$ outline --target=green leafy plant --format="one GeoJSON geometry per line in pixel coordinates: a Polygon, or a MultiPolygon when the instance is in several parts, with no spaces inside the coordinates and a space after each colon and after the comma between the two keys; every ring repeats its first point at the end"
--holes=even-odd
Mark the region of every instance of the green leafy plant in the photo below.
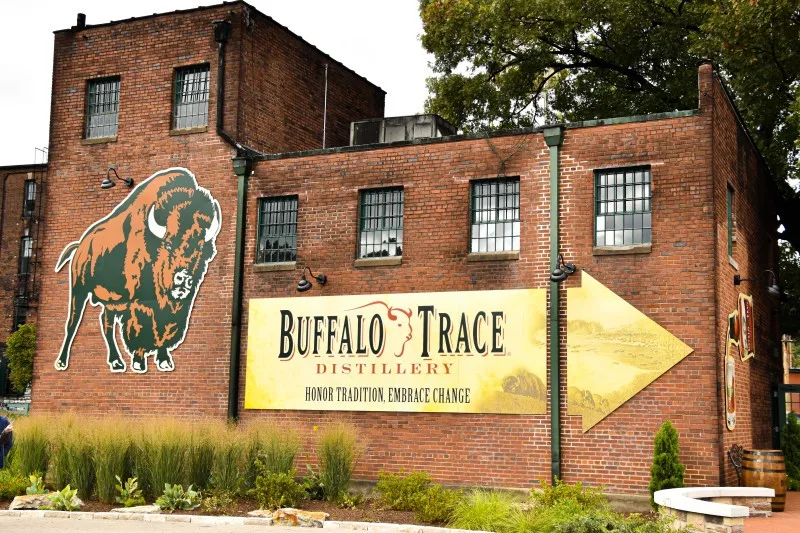
{"type": "Polygon", "coordinates": [[[21,326],[18,330],[9,335],[6,342],[7,346],[5,354],[8,358],[9,376],[13,391],[19,394],[24,393],[32,378],[36,339],[36,326],[33,324],[26,324],[21,326]]]}
{"type": "Polygon", "coordinates": [[[791,412],[787,418],[787,424],[782,428],[781,437],[781,441],[788,480],[788,488],[791,490],[800,490],[800,422],[796,413],[791,412]]]}
{"type": "Polygon", "coordinates": [[[324,487],[323,487],[319,472],[314,470],[310,465],[306,465],[308,474],[302,481],[302,485],[307,494],[309,500],[320,500],[324,499],[324,487]]]}
{"type": "Polygon", "coordinates": [[[191,510],[195,509],[201,505],[202,498],[200,493],[194,490],[191,485],[184,491],[183,486],[179,484],[171,485],[166,483],[163,494],[154,502],[160,509],[171,513],[176,510],[191,510]]]}
{"type": "Polygon", "coordinates": [[[41,476],[36,473],[29,475],[30,485],[26,489],[26,495],[36,495],[47,494],[50,492],[44,487],[44,483],[41,476]]]}
{"type": "Polygon", "coordinates": [[[77,489],[71,489],[69,484],[60,491],[54,492],[48,495],[48,499],[50,500],[51,504],[45,508],[56,510],[65,511],[76,511],[81,507],[72,502],[77,494],[77,489]]]}
{"type": "Polygon", "coordinates": [[[482,490],[474,490],[463,500],[458,503],[452,513],[452,518],[447,526],[454,528],[489,531],[504,533],[513,531],[520,512],[516,506],[512,496],[505,493],[482,490]]]}
{"type": "Polygon", "coordinates": [[[7,469],[0,469],[0,500],[10,500],[17,496],[25,493],[28,482],[25,477],[17,473],[11,469],[5,468],[7,469]]]}
{"type": "Polygon", "coordinates": [[[361,492],[351,491],[341,492],[335,503],[341,507],[341,508],[354,509],[360,505],[364,502],[364,496],[361,492]]]}
{"type": "Polygon", "coordinates": [[[418,493],[413,497],[412,507],[416,519],[423,522],[435,524],[446,524],[451,521],[453,517],[453,513],[458,505],[463,501],[464,497],[461,491],[447,489],[438,484],[433,484],[427,488],[424,492],[418,493]]]}
{"type": "Polygon", "coordinates": [[[580,508],[588,510],[593,509],[600,510],[604,510],[608,508],[608,501],[603,493],[601,488],[595,488],[585,487],[579,482],[573,485],[566,484],[561,479],[556,479],[556,483],[552,486],[544,481],[540,481],[539,489],[531,491],[530,501],[539,507],[551,507],[566,500],[574,501],[580,508]]]}
{"type": "Polygon", "coordinates": [[[679,460],[679,448],[678,433],[668,419],[663,424],[655,436],[654,445],[654,456],[651,468],[651,479],[649,485],[652,506],[657,510],[657,505],[654,500],[654,493],[659,490],[683,487],[685,466],[679,460]]]}
{"type": "Polygon", "coordinates": [[[382,471],[378,474],[378,480],[375,489],[379,496],[379,503],[394,510],[407,511],[413,510],[416,499],[419,494],[425,493],[432,482],[430,475],[425,472],[413,471],[407,474],[402,471],[398,474],[382,471]]]}
{"type": "Polygon", "coordinates": [[[235,494],[224,491],[212,489],[208,495],[202,499],[202,507],[205,512],[209,513],[227,515],[233,514],[235,507],[234,503],[235,499],[235,494]]]}
{"type": "Polygon", "coordinates": [[[356,432],[352,427],[341,424],[337,424],[324,431],[320,438],[317,452],[320,462],[320,478],[322,483],[324,498],[329,501],[336,501],[342,493],[347,491],[359,454],[356,432]]]}
{"type": "Polygon", "coordinates": [[[118,494],[115,499],[115,503],[120,503],[127,507],[132,507],[142,505],[146,503],[141,490],[138,485],[138,481],[136,477],[128,478],[124,484],[119,476],[115,476],[117,482],[115,485],[115,489],[118,494]]]}
{"type": "Polygon", "coordinates": [[[295,472],[285,473],[286,472],[275,473],[264,470],[256,478],[254,487],[249,493],[255,498],[262,509],[275,509],[283,507],[293,507],[306,499],[306,493],[302,485],[297,482],[294,477],[295,472]]]}

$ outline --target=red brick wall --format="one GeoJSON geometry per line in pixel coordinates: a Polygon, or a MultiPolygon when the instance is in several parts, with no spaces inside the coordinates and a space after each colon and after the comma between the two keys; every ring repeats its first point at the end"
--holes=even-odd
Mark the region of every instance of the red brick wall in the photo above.
{"type": "MultiPolygon", "coordinates": [[[[642,492],[648,483],[653,436],[664,419],[671,418],[680,432],[689,484],[716,484],[718,478],[713,267],[714,255],[712,195],[708,118],[697,116],[566,130],[561,161],[561,251],[572,261],[692,347],[695,352],[584,435],[579,417],[566,416],[566,351],[561,353],[563,474],[566,480],[606,485],[614,492],[642,492]],[[592,255],[594,169],[651,164],[653,185],[653,246],[650,254],[608,257],[592,255]],[[685,409],[688,401],[699,408],[685,409]]],[[[500,163],[485,139],[278,159],[257,164],[251,183],[248,211],[245,298],[294,295],[299,272],[257,272],[253,271],[257,197],[297,193],[299,197],[298,265],[311,265],[329,276],[328,283],[305,296],[399,292],[456,291],[549,287],[548,150],[540,133],[500,137],[490,140],[501,157],[520,150],[506,162],[506,176],[520,176],[522,237],[519,260],[478,263],[468,261],[469,180],[497,176],[500,163]],[[402,184],[405,188],[404,245],[401,266],[354,269],[358,189],[402,184]]],[[[549,414],[538,416],[458,414],[352,413],[243,411],[243,418],[265,417],[290,421],[313,441],[313,427],[341,417],[359,426],[367,450],[359,467],[358,476],[374,479],[379,469],[426,469],[438,480],[450,483],[529,487],[550,475],[549,414]]],[[[563,288],[578,286],[581,278],[575,275],[563,288]]],[[[566,291],[562,289],[562,318],[566,317],[566,291]]],[[[562,322],[562,346],[566,346],[566,324],[562,322]]]]}
{"type": "Polygon", "coordinates": [[[780,382],[782,370],[780,335],[778,316],[779,306],[778,298],[769,295],[765,289],[773,279],[763,272],[768,269],[777,272],[777,215],[775,209],[775,187],[752,142],[738,122],[734,109],[717,76],[711,76],[711,65],[704,65],[701,70],[707,79],[705,100],[714,103],[710,116],[713,126],[714,210],[716,251],[715,257],[717,304],[717,378],[721,384],[719,398],[720,406],[719,429],[723,435],[720,453],[723,469],[721,476],[725,484],[736,484],[738,479],[726,453],[734,443],[749,449],[772,449],[771,388],[780,382]],[[724,362],[728,314],[736,309],[739,293],[752,295],[755,320],[755,357],[744,361],[736,360],[736,395],[737,417],[735,430],[730,431],[724,425],[724,362]],[[734,191],[735,242],[731,259],[728,254],[727,227],[727,189],[730,185],[734,191]],[[736,286],[732,282],[735,274],[757,280],[736,286]]]}
{"type": "MultiPolygon", "coordinates": [[[[254,80],[269,78],[257,61],[245,68],[241,61],[250,61],[262,28],[267,32],[271,58],[288,57],[270,68],[308,72],[318,67],[320,52],[260,16],[256,29],[247,26],[254,16],[243,2],[89,27],[79,32],[62,31],[55,34],[50,149],[51,198],[42,261],[41,328],[50,334],[40,336],[34,372],[33,411],[42,412],[76,409],[87,415],[115,412],[137,415],[226,416],[237,189],[231,161],[235,151],[215,134],[218,48],[213,36],[212,20],[231,20],[231,35],[226,49],[225,128],[234,138],[282,152],[309,147],[309,137],[302,130],[322,116],[316,108],[291,106],[295,94],[280,86],[246,96],[239,90],[254,80]],[[118,165],[120,175],[140,182],[156,171],[182,165],[195,173],[198,183],[210,190],[223,209],[222,228],[216,242],[218,251],[197,297],[185,341],[174,353],[175,370],[169,374],[156,371],[151,360],[148,374],[111,374],[106,363],[106,350],[97,319],[100,308],[88,307],[74,342],[68,371],[57,372],[53,366],[61,348],[70,287],[66,269],[54,273],[54,266],[66,244],[78,240],[89,225],[108,214],[130,192],[123,184],[106,191],[99,187],[110,165],[118,165]],[[209,131],[170,136],[174,68],[204,63],[210,64],[209,131]],[[118,138],[113,142],[91,144],[83,141],[87,79],[115,75],[121,77],[118,138]],[[294,109],[292,120],[302,126],[295,131],[286,127],[286,109],[294,109]],[[270,104],[261,108],[251,99],[257,97],[270,104]],[[281,135],[268,137],[274,130],[281,135]]],[[[362,86],[349,94],[365,101],[350,103],[340,116],[382,113],[382,98],[366,80],[347,74],[362,86]]],[[[343,139],[341,124],[335,125],[335,140],[343,139]]],[[[331,62],[333,70],[345,68],[331,62]]]]}

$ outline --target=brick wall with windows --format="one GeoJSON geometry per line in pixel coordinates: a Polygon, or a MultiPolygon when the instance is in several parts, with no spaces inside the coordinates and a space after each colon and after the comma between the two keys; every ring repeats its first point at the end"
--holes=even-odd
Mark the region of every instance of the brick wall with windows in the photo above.
{"type": "MultiPolygon", "coordinates": [[[[250,186],[242,342],[246,350],[248,298],[535,288],[549,287],[549,152],[539,131],[486,138],[466,137],[452,141],[274,156],[257,164],[250,186]],[[362,191],[402,187],[404,192],[402,262],[365,264],[359,260],[359,208],[362,191]],[[297,259],[293,271],[259,271],[255,265],[256,206],[259,198],[297,194],[297,259]],[[501,183],[518,185],[518,256],[497,249],[497,226],[516,215],[498,217],[500,205],[490,185],[501,183]],[[302,265],[327,274],[328,282],[300,295],[295,290],[302,265]],[[492,225],[495,252],[489,252],[489,229],[485,233],[486,250],[476,260],[473,225],[492,225]],[[498,157],[514,153],[503,168],[498,157]]],[[[579,417],[566,415],[566,324],[561,325],[562,471],[565,480],[606,485],[611,492],[646,492],[654,435],[664,419],[671,419],[680,433],[681,452],[689,484],[718,485],[723,467],[721,440],[726,444],[717,389],[720,353],[716,274],[718,252],[726,254],[724,235],[716,230],[718,212],[724,213],[725,196],[717,196],[712,164],[712,101],[703,99],[700,111],[653,119],[568,126],[560,159],[560,250],[565,257],[689,345],[693,352],[585,434],[579,417]],[[613,240],[599,244],[596,209],[614,173],[614,211],[602,215],[614,216],[613,240]],[[617,174],[622,197],[617,213],[617,174]],[[622,225],[617,240],[616,216],[622,225]]],[[[508,415],[242,410],[243,419],[266,418],[292,424],[309,443],[315,440],[314,426],[341,419],[358,426],[366,450],[356,476],[373,480],[380,469],[422,469],[445,483],[529,487],[550,476],[549,415],[508,415]]],[[[758,405],[770,401],[766,375],[750,382],[750,398],[742,390],[738,401],[758,405]]],[[[769,417],[756,419],[743,407],[740,424],[759,434],[769,431],[769,417]]],[[[739,248],[754,264],[774,252],[774,244],[739,248]]],[[[582,284],[578,273],[561,285],[561,316],[567,316],[567,289],[582,284]]],[[[768,205],[758,204],[752,215],[763,221],[775,216],[768,205]]],[[[700,84],[712,84],[711,71],[700,69],[700,84]]],[[[736,124],[717,124],[713,127],[737,132],[736,124]]],[[[774,228],[759,225],[756,230],[774,236],[774,228]]],[[[308,447],[300,460],[312,461],[308,447]]],[[[767,354],[754,364],[760,368],[767,360],[767,354]]],[[[769,189],[763,180],[752,189],[769,189]]],[[[763,324],[776,325],[769,314],[763,324]]],[[[246,368],[243,360],[241,370],[243,385],[246,368]]]]}
{"type": "MultiPolygon", "coordinates": [[[[34,373],[32,410],[39,413],[73,409],[87,415],[116,411],[138,416],[161,414],[225,417],[230,343],[230,320],[236,216],[236,180],[230,160],[236,151],[216,133],[219,48],[211,24],[219,19],[231,22],[225,53],[224,130],[239,142],[283,152],[314,147],[322,125],[322,99],[303,99],[310,89],[304,83],[324,60],[330,64],[332,91],[340,91],[328,100],[329,117],[329,140],[340,145],[348,143],[349,121],[383,114],[383,91],[242,1],[59,31],[55,33],[50,141],[50,200],[42,270],[41,326],[50,334],[40,337],[34,373]],[[105,191],[99,186],[113,164],[122,178],[132,178],[137,184],[157,171],[178,166],[187,167],[222,206],[222,228],[216,242],[218,252],[207,273],[193,309],[186,339],[175,353],[175,371],[161,373],[151,365],[147,374],[110,373],[106,360],[106,349],[97,318],[98,309],[88,306],[74,342],[68,370],[59,372],[53,368],[62,343],[69,297],[68,266],[56,273],[55,265],[66,245],[79,239],[88,226],[110,213],[131,191],[122,183],[105,191]],[[115,135],[108,129],[87,135],[88,97],[92,80],[119,80],[115,135]],[[279,78],[283,84],[263,86],[261,81],[279,78]]],[[[112,112],[105,102],[98,113],[112,112]]]]}

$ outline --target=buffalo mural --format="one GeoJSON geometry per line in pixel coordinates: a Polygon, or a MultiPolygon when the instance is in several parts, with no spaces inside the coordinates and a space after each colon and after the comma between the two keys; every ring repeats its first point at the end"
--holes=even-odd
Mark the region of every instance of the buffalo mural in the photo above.
{"type": "Polygon", "coordinates": [[[112,372],[124,372],[126,367],[117,342],[117,328],[134,372],[147,372],[147,357],[153,355],[157,370],[170,371],[174,369],[171,352],[182,343],[187,330],[194,301],[210,262],[216,255],[215,241],[221,226],[221,212],[219,204],[205,188],[198,186],[193,174],[185,168],[171,168],[156,173],[141,183],[108,215],[90,226],[79,240],[66,246],[55,268],[58,273],[66,263],[70,263],[70,297],[63,344],[54,366],[58,371],[68,368],[71,346],[87,303],[101,307],[100,328],[108,350],[107,362],[112,372]]]}

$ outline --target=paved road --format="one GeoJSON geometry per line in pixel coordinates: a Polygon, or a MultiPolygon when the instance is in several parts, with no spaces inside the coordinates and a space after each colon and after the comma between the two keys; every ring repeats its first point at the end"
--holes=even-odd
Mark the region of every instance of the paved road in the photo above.
{"type": "MultiPolygon", "coordinates": [[[[0,516],[0,531],[26,531],[34,533],[107,533],[111,530],[115,533],[208,533],[212,531],[216,533],[299,533],[302,529],[287,527],[243,525],[218,525],[165,522],[160,522],[93,520],[82,520],[67,518],[41,518],[0,516]]],[[[312,531],[303,527],[302,531],[312,531]]]]}

